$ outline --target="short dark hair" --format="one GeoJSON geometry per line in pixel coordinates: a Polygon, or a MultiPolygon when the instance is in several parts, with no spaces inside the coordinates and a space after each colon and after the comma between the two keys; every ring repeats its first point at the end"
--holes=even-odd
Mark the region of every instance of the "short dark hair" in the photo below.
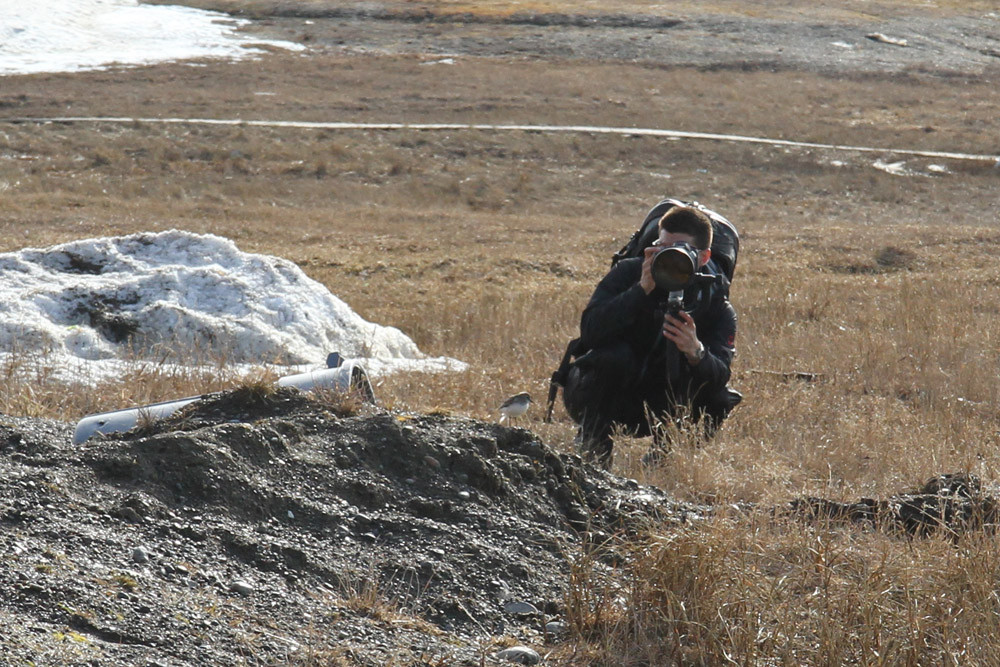
{"type": "Polygon", "coordinates": [[[696,208],[688,206],[675,206],[665,213],[659,222],[659,230],[668,232],[685,234],[691,236],[696,246],[701,250],[710,249],[713,237],[713,228],[711,220],[707,214],[696,208]]]}

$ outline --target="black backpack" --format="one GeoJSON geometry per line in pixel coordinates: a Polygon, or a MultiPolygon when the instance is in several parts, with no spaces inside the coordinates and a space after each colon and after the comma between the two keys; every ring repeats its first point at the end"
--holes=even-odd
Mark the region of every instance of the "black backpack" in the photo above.
{"type": "MultiPolygon", "coordinates": [[[[658,223],[666,212],[676,206],[688,206],[696,208],[709,216],[713,226],[713,241],[711,247],[711,258],[707,266],[707,272],[725,276],[730,283],[733,279],[739,253],[740,239],[736,228],[728,219],[697,202],[686,202],[677,199],[669,198],[658,202],[647,214],[639,227],[626,244],[612,256],[611,267],[623,259],[642,256],[645,249],[659,237],[658,223]]],[[[546,422],[551,422],[553,407],[559,387],[565,387],[573,358],[581,355],[588,350],[578,348],[580,339],[576,338],[569,342],[559,367],[551,376],[548,400],[546,422]]]]}
{"type": "Polygon", "coordinates": [[[713,241],[711,247],[712,257],[708,266],[710,272],[722,274],[731,282],[733,278],[738,257],[740,241],[736,228],[728,219],[697,202],[685,202],[675,199],[664,199],[653,207],[646,216],[638,229],[627,243],[618,252],[613,255],[611,265],[615,265],[622,259],[642,256],[644,250],[656,240],[659,234],[658,223],[665,213],[675,206],[689,206],[700,210],[710,218],[713,226],[713,241]]]}

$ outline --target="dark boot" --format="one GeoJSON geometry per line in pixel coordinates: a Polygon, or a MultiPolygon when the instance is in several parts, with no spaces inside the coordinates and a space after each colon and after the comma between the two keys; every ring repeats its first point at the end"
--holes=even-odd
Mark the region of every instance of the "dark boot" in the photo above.
{"type": "Polygon", "coordinates": [[[652,432],[653,442],[648,452],[642,456],[640,460],[642,464],[647,467],[659,466],[664,464],[666,459],[673,447],[673,442],[671,438],[668,426],[661,422],[651,428],[652,432]]]}
{"type": "Polygon", "coordinates": [[[583,415],[577,437],[581,454],[586,461],[599,465],[605,469],[610,469],[613,449],[613,442],[610,436],[612,425],[606,417],[595,411],[591,411],[583,415]]]}
{"type": "Polygon", "coordinates": [[[605,470],[610,470],[612,464],[613,454],[613,441],[608,435],[602,439],[596,440],[590,440],[584,439],[581,446],[581,452],[584,460],[598,465],[605,470]]]}
{"type": "Polygon", "coordinates": [[[724,421],[732,411],[742,400],[742,393],[727,387],[698,407],[693,411],[696,423],[700,423],[703,427],[706,439],[712,439],[724,421]]]}

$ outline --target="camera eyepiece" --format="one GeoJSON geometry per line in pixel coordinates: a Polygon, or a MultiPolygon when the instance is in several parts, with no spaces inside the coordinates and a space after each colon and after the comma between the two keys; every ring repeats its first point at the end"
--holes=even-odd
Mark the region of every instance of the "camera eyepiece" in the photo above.
{"type": "Polygon", "coordinates": [[[651,266],[651,273],[654,281],[658,288],[667,293],[684,290],[693,283],[698,267],[698,250],[685,243],[678,243],[661,249],[654,255],[651,266]]]}

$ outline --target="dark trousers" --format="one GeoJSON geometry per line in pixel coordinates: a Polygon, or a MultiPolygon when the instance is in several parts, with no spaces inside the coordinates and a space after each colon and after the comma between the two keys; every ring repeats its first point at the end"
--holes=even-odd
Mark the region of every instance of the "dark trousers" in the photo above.
{"type": "Polygon", "coordinates": [[[726,388],[710,393],[690,391],[683,387],[672,387],[665,366],[671,363],[687,363],[674,352],[674,361],[665,360],[661,355],[654,364],[639,358],[627,344],[620,343],[592,350],[575,361],[569,373],[563,393],[567,413],[579,424],[584,453],[606,466],[610,464],[613,444],[610,434],[615,427],[638,437],[654,434],[653,424],[665,420],[688,421],[701,425],[707,438],[712,436],[741,398],[738,392],[726,388]]]}

